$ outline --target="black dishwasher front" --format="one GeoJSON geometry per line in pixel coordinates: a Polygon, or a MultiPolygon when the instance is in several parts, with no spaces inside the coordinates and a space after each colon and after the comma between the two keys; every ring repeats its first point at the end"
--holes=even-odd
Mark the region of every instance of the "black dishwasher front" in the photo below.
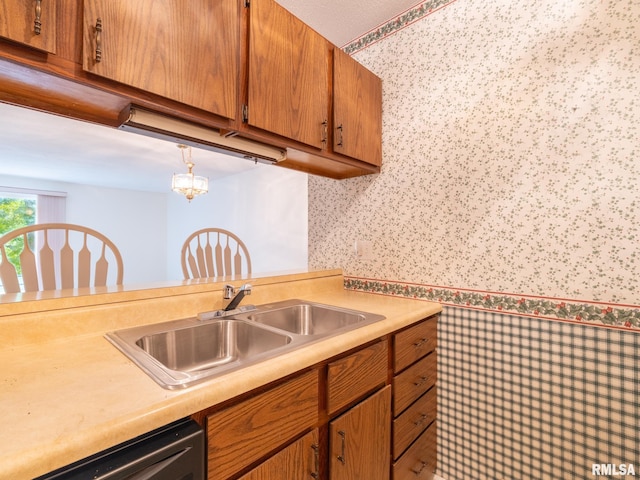
{"type": "Polygon", "coordinates": [[[34,480],[183,480],[205,480],[204,434],[197,422],[187,419],[183,419],[82,460],[40,477],[34,480]]]}

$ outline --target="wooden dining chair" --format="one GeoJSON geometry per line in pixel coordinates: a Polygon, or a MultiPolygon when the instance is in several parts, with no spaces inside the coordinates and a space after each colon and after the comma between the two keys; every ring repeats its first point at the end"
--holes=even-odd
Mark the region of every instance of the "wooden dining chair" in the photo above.
{"type": "Polygon", "coordinates": [[[181,255],[182,268],[185,279],[205,278],[229,276],[237,276],[251,273],[251,260],[247,247],[239,237],[230,231],[218,228],[205,228],[192,233],[183,244],[181,255]]]}
{"type": "Polygon", "coordinates": [[[106,286],[108,278],[112,279],[111,284],[121,285],[123,280],[123,264],[120,252],[112,241],[99,232],[83,226],[63,223],[47,223],[28,226],[13,230],[0,237],[0,280],[5,293],[14,293],[74,288],[106,286]],[[11,249],[19,251],[19,267],[9,261],[9,253],[11,249]],[[115,273],[108,277],[112,263],[115,268],[115,273]]]}

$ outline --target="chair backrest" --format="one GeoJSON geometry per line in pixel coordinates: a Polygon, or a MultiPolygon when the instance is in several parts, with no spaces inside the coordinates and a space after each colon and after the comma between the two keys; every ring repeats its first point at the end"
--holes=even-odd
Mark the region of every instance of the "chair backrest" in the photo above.
{"type": "Polygon", "coordinates": [[[21,293],[18,271],[21,271],[23,283],[22,288],[24,292],[97,286],[106,286],[108,278],[112,279],[111,284],[122,285],[123,277],[123,263],[120,253],[115,244],[102,234],[92,229],[77,225],[62,223],[46,223],[33,225],[13,230],[0,237],[0,279],[5,293],[21,293]],[[12,249],[19,252],[19,268],[9,261],[9,253],[12,249]],[[115,272],[109,276],[110,262],[115,264],[115,272]]]}
{"type": "Polygon", "coordinates": [[[239,237],[227,230],[216,228],[205,228],[192,233],[183,244],[181,255],[182,268],[185,279],[220,277],[247,274],[251,274],[251,260],[246,246],[239,237]]]}

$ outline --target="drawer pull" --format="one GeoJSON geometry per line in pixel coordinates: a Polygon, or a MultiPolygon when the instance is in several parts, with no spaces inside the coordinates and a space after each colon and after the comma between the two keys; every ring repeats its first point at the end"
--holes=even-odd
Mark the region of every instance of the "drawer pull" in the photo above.
{"type": "Polygon", "coordinates": [[[337,145],[341,147],[343,146],[343,126],[341,123],[337,128],[336,126],[336,130],[338,130],[339,134],[338,138],[337,145]]]}
{"type": "Polygon", "coordinates": [[[421,461],[420,464],[421,465],[417,468],[412,469],[412,471],[416,476],[420,476],[423,472],[426,467],[428,466],[428,462],[421,461]]]}
{"type": "Polygon", "coordinates": [[[429,340],[426,338],[421,338],[420,340],[414,343],[413,342],[413,346],[416,348],[419,348],[423,346],[429,340]]]}
{"type": "Polygon", "coordinates": [[[421,414],[420,418],[415,422],[414,423],[415,426],[419,426],[423,424],[428,417],[426,414],[421,414]]]}
{"type": "Polygon", "coordinates": [[[346,464],[345,449],[345,439],[346,435],[345,431],[340,430],[342,431],[338,431],[338,435],[340,435],[342,439],[341,453],[342,454],[337,456],[337,459],[344,465],[346,464]]]}
{"type": "Polygon", "coordinates": [[[101,18],[98,18],[95,26],[96,38],[95,61],[97,63],[101,62],[102,58],[102,40],[101,35],[103,27],[102,26],[102,22],[101,18]]]}
{"type": "Polygon", "coordinates": [[[37,35],[41,35],[41,25],[42,27],[41,18],[41,0],[36,0],[35,7],[34,33],[37,35]]]}
{"type": "Polygon", "coordinates": [[[418,387],[421,386],[429,380],[429,377],[427,376],[421,376],[420,375],[419,380],[420,381],[414,382],[414,386],[418,387]]]}
{"type": "Polygon", "coordinates": [[[315,471],[310,474],[312,478],[317,479],[315,480],[319,479],[319,445],[315,444],[314,444],[310,446],[313,450],[314,454],[314,470],[315,471]]]}

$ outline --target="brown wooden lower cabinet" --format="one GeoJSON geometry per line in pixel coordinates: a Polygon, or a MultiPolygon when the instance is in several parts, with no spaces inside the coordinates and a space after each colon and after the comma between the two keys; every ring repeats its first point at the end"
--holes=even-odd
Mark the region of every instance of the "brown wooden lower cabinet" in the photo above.
{"type": "Polygon", "coordinates": [[[436,469],[436,379],[435,324],[437,317],[430,317],[402,330],[325,361],[304,372],[248,395],[222,408],[213,407],[193,416],[207,429],[208,480],[278,480],[301,479],[330,480],[378,480],[431,479],[436,469]]]}
{"type": "Polygon", "coordinates": [[[366,399],[356,406],[331,422],[329,426],[330,436],[330,457],[329,476],[330,480],[352,480],[356,479],[379,480],[387,480],[390,464],[389,448],[391,436],[391,387],[387,386],[382,390],[366,399]]]}
{"type": "Polygon", "coordinates": [[[301,479],[318,479],[320,467],[320,449],[318,428],[314,430],[270,458],[240,478],[240,480],[270,480],[282,478],[301,479]]]}

